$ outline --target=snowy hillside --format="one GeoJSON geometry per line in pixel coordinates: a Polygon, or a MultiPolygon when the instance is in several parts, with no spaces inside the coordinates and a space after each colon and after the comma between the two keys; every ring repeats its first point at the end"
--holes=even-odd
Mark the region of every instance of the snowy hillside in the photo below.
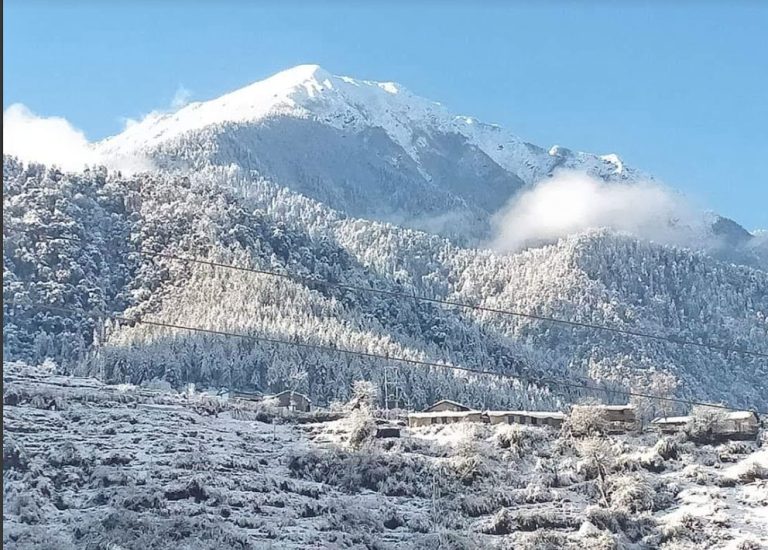
{"type": "Polygon", "coordinates": [[[399,439],[371,438],[378,412],[292,414],[249,403],[224,402],[198,393],[191,395],[140,387],[105,385],[96,380],[53,376],[19,364],[4,364],[3,461],[3,547],[10,549],[76,548],[175,549],[266,548],[287,549],[353,548],[404,549],[565,549],[753,550],[768,545],[768,449],[764,440],[697,445],[683,437],[642,434],[576,436],[544,427],[464,424],[401,429],[399,439]]]}
{"type": "MultiPolygon", "coordinates": [[[[421,295],[764,351],[768,340],[768,277],[764,271],[719,262],[703,255],[597,231],[571,237],[553,245],[510,256],[457,246],[440,237],[377,222],[351,218],[266,181],[240,180],[227,171],[207,169],[189,176],[145,175],[127,179],[99,171],[70,176],[6,159],[4,206],[4,297],[21,304],[5,306],[4,356],[38,362],[49,356],[69,370],[76,367],[117,382],[163,378],[178,387],[189,380],[209,387],[228,386],[281,390],[298,372],[305,372],[301,387],[318,403],[347,398],[352,379],[363,375],[383,386],[384,362],[323,351],[292,350],[268,344],[166,330],[141,324],[100,327],[90,318],[35,310],[33,302],[110,312],[196,327],[310,342],[379,354],[454,364],[512,374],[588,380],[602,388],[600,399],[624,401],[612,388],[658,390],[747,406],[768,407],[762,381],[768,374],[764,359],[472,311],[203,266],[138,254],[140,250],[174,253],[246,266],[310,275],[317,279],[421,295]]],[[[408,406],[421,407],[441,397],[460,398],[478,406],[561,406],[583,395],[557,386],[532,387],[489,379],[470,380],[448,373],[401,366],[401,393],[408,406]]]]}

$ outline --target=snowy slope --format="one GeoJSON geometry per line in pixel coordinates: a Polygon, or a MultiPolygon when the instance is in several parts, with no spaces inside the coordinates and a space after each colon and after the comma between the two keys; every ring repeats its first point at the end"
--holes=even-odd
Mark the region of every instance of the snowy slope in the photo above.
{"type": "MultiPolygon", "coordinates": [[[[300,65],[210,101],[192,103],[175,113],[150,117],[99,145],[106,151],[124,149],[148,149],[191,131],[225,123],[251,123],[282,115],[314,119],[339,129],[359,130],[365,127],[380,127],[417,162],[424,142],[419,139],[419,131],[436,131],[461,134],[505,169],[516,174],[525,181],[532,182],[545,174],[557,162],[556,156],[528,143],[497,126],[482,123],[470,117],[453,115],[441,105],[417,96],[397,83],[359,80],[345,76],[335,76],[316,65],[300,65]]],[[[594,155],[584,155],[584,161],[594,167],[601,166],[606,174],[623,172],[614,162],[594,155]]]]}
{"type": "Polygon", "coordinates": [[[531,144],[498,126],[480,122],[473,118],[453,114],[440,104],[421,98],[396,83],[367,81],[331,74],[316,65],[301,65],[213,100],[191,104],[174,113],[153,115],[95,146],[103,157],[138,155],[151,158],[160,169],[199,169],[207,165],[236,166],[269,179],[351,215],[397,223],[453,237],[487,238],[489,217],[521,189],[551,175],[558,168],[580,170],[609,181],[634,181],[648,177],[624,165],[616,155],[601,156],[555,147],[549,150],[531,144]]]}
{"type": "Polygon", "coordinates": [[[580,438],[538,427],[458,424],[401,430],[401,438],[367,440],[359,449],[349,444],[355,427],[369,424],[381,410],[335,420],[333,414],[293,415],[256,404],[223,402],[201,394],[188,395],[128,386],[109,386],[92,379],[40,375],[31,368],[5,363],[4,434],[3,548],[63,549],[96,548],[213,550],[223,548],[325,549],[329,548],[428,549],[639,549],[684,550],[764,548],[768,541],[768,445],[759,441],[701,445],[652,433],[580,438]],[[596,465],[605,468],[605,478],[597,478],[596,465]]]}

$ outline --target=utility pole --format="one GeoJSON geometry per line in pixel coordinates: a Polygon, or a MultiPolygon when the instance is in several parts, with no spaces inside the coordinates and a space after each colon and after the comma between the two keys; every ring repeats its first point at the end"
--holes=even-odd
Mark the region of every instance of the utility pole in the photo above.
{"type": "Polygon", "coordinates": [[[397,409],[400,405],[400,387],[399,366],[393,365],[384,366],[384,401],[385,409],[389,410],[391,405],[392,406],[397,409]]]}

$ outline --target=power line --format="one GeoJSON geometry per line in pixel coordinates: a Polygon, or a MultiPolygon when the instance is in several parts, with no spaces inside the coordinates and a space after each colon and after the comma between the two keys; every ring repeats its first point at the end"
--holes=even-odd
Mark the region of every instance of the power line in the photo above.
{"type": "MultiPolygon", "coordinates": [[[[4,304],[24,306],[90,317],[108,318],[129,323],[137,323],[171,329],[182,330],[220,336],[232,337],[273,344],[290,346],[321,351],[403,363],[424,367],[448,369],[472,374],[490,376],[515,380],[534,385],[557,386],[569,388],[611,393],[631,397],[638,397],[694,406],[704,406],[732,411],[743,410],[729,406],[679,398],[655,395],[626,390],[603,388],[566,380],[518,375],[487,370],[394,356],[376,354],[368,352],[344,349],[335,346],[277,339],[265,336],[251,335],[197,327],[193,327],[143,319],[133,319],[110,313],[90,313],[84,310],[49,305],[11,301],[5,301],[4,304]]],[[[768,414],[768,412],[756,411],[760,415],[768,414]]]]}
{"type": "MultiPolygon", "coordinates": [[[[392,297],[409,299],[429,303],[529,319],[557,324],[603,331],[635,337],[667,342],[671,344],[693,346],[728,353],[735,353],[764,358],[768,358],[768,353],[736,347],[730,347],[684,339],[609,326],[562,319],[540,315],[471,304],[463,302],[433,298],[402,292],[365,287],[343,283],[333,282],[293,273],[282,273],[270,270],[244,267],[172,254],[145,250],[138,250],[131,253],[153,257],[164,258],[214,267],[229,269],[285,279],[306,284],[321,285],[359,292],[365,292],[392,297]]],[[[87,244],[81,239],[66,237],[43,237],[49,240],[62,240],[87,244]]]]}

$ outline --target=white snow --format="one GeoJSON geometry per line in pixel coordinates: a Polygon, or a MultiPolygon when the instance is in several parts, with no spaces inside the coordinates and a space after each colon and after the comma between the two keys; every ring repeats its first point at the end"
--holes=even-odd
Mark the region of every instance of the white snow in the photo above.
{"type": "MultiPolygon", "coordinates": [[[[113,155],[144,151],[188,132],[226,123],[256,123],[277,115],[314,119],[340,129],[355,131],[368,127],[380,127],[419,164],[418,139],[422,134],[436,132],[461,134],[503,168],[515,174],[527,183],[532,183],[545,175],[551,167],[551,155],[497,126],[483,123],[471,117],[454,115],[438,103],[416,96],[397,83],[360,80],[346,76],[336,76],[316,65],[299,65],[209,101],[191,103],[171,114],[153,114],[127,128],[120,134],[97,144],[96,148],[104,153],[113,155]]],[[[616,173],[623,172],[623,165],[614,154],[602,158],[584,153],[583,161],[595,166],[608,162],[616,166],[616,173]]]]}

